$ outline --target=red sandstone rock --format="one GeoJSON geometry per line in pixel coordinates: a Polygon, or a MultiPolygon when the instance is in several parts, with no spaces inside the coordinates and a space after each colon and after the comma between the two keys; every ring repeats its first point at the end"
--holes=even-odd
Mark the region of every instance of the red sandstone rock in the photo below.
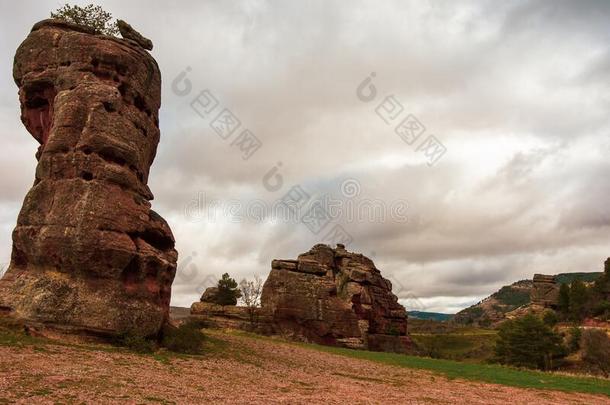
{"type": "Polygon", "coordinates": [[[373,350],[403,352],[407,350],[411,343],[407,333],[407,312],[392,292],[391,283],[383,277],[372,261],[363,255],[348,252],[340,245],[335,250],[326,245],[318,244],[309,251],[299,256],[297,260],[273,260],[271,271],[263,287],[261,312],[273,332],[323,344],[340,345],[373,350]]]}
{"type": "Polygon", "coordinates": [[[10,267],[0,283],[0,309],[33,325],[43,324],[87,332],[110,334],[132,331],[146,335],[155,335],[168,318],[172,283],[176,269],[177,254],[172,233],[165,220],[151,210],[152,195],[146,183],[159,140],[158,111],[160,106],[161,78],[157,63],[145,50],[129,41],[93,33],[85,27],[55,20],[39,22],[18,49],[15,57],[13,75],[19,90],[23,124],[40,144],[34,185],[27,194],[13,234],[13,247],[10,267]]]}

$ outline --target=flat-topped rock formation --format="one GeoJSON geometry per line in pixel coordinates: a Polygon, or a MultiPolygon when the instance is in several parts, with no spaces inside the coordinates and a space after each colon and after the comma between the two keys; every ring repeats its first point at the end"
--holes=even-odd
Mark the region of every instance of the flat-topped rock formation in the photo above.
{"type": "Polygon", "coordinates": [[[18,49],[14,61],[13,76],[18,87],[22,121],[29,132],[40,144],[34,184],[26,196],[13,233],[13,245],[10,267],[0,283],[0,307],[2,311],[29,324],[106,335],[131,331],[144,335],[155,335],[168,319],[172,283],[176,269],[177,254],[172,233],[167,223],[151,209],[152,194],[147,185],[149,172],[159,140],[158,113],[161,100],[161,75],[155,59],[134,41],[94,34],[89,28],[56,20],[46,20],[37,24],[18,49]]]}
{"type": "Polygon", "coordinates": [[[297,260],[273,260],[271,271],[264,285],[261,301],[264,317],[270,320],[274,333],[323,344],[337,345],[374,350],[404,352],[410,347],[410,340],[407,335],[407,312],[393,293],[391,282],[384,278],[371,260],[363,255],[349,252],[341,244],[334,249],[326,245],[318,244],[309,251],[298,256],[297,260]]]}
{"type": "Polygon", "coordinates": [[[547,308],[553,308],[558,305],[559,295],[559,285],[556,281],[555,276],[551,275],[535,274],[533,278],[533,286],[531,292],[531,304],[547,308]]]}

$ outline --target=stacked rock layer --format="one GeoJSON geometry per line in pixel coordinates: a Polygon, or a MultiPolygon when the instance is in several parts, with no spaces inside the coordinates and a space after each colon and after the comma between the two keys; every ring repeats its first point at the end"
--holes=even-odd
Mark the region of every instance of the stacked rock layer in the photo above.
{"type": "Polygon", "coordinates": [[[19,88],[22,121],[29,132],[40,144],[34,184],[25,198],[13,235],[13,246],[10,267],[0,283],[0,310],[34,325],[47,325],[102,334],[114,334],[132,331],[144,335],[155,335],[168,319],[172,283],[176,269],[177,254],[172,233],[167,223],[151,209],[152,194],[147,185],[149,172],[159,140],[158,115],[161,98],[161,76],[154,58],[134,42],[96,34],[85,27],[54,20],[46,20],[37,24],[18,49],[14,61],[14,79],[19,88]]]}
{"type": "Polygon", "coordinates": [[[403,352],[408,350],[411,345],[407,332],[407,312],[393,293],[390,281],[384,278],[371,260],[362,255],[349,252],[340,244],[335,250],[326,245],[318,244],[295,260],[273,260],[271,271],[263,287],[261,312],[272,326],[273,332],[323,344],[336,345],[373,350],[403,352]]]}

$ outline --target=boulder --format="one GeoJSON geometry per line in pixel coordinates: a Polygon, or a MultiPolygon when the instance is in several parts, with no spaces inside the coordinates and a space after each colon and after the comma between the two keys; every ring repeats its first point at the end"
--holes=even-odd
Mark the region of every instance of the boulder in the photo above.
{"type": "Polygon", "coordinates": [[[153,44],[151,40],[143,36],[130,25],[124,21],[119,19],[117,22],[118,29],[124,39],[130,40],[134,42],[139,46],[147,50],[153,50],[153,44]]]}
{"type": "Polygon", "coordinates": [[[213,304],[217,302],[218,298],[219,291],[218,287],[207,287],[200,299],[200,302],[211,303],[213,304]]]}
{"type": "Polygon", "coordinates": [[[295,260],[273,260],[271,271],[263,287],[260,310],[273,332],[301,340],[325,344],[384,351],[406,352],[412,345],[407,333],[407,313],[391,290],[391,283],[383,277],[372,261],[363,255],[349,252],[339,245],[334,249],[326,245],[318,244],[295,260]]]}
{"type": "Polygon", "coordinates": [[[85,27],[57,20],[44,20],[37,24],[18,49],[14,59],[13,76],[18,87],[22,123],[39,144],[34,184],[26,196],[14,230],[11,263],[0,283],[0,312],[26,321],[31,327],[54,326],[76,332],[110,335],[131,331],[144,335],[156,335],[168,318],[172,283],[176,269],[177,254],[172,233],[166,221],[151,209],[152,194],[147,185],[150,166],[154,159],[160,135],[158,117],[161,98],[161,76],[156,61],[143,49],[126,40],[93,33],[85,27]]]}

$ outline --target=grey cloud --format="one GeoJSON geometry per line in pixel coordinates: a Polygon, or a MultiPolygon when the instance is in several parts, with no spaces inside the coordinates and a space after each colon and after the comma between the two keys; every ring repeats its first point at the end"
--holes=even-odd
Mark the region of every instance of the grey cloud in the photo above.
{"type": "MultiPolygon", "coordinates": [[[[199,278],[185,280],[192,266],[181,269],[174,286],[173,304],[186,305],[197,298],[198,281],[227,272],[239,278],[267,274],[271,258],[291,258],[323,239],[327,229],[315,235],[302,224],[270,221],[192,220],[184,210],[203,191],[209,199],[275,202],[293,185],[300,184],[312,194],[337,193],[342,180],[352,177],[360,182],[361,198],[408,202],[408,221],[350,222],[345,217],[334,219],[354,237],[350,248],[374,256],[376,264],[406,287],[398,294],[406,301],[413,294],[432,308],[450,311],[478,300],[506,283],[529,277],[535,272],[593,271],[607,253],[609,215],[606,203],[610,121],[607,114],[608,20],[610,10],[606,2],[584,1],[441,2],[437,3],[356,1],[347,5],[341,1],[287,2],[179,2],[158,6],[147,2],[101,1],[101,5],[154,40],[156,57],[163,72],[162,138],[150,178],[154,209],[167,218],[176,236],[181,262],[190,257],[199,278]],[[262,148],[247,161],[188,106],[190,101],[202,89],[208,89],[264,142],[262,148]],[[405,144],[375,113],[375,107],[391,93],[404,105],[404,114],[413,113],[447,146],[447,154],[433,167],[428,167],[417,148],[405,144]],[[373,71],[378,97],[369,104],[356,98],[356,86],[373,71]],[[172,80],[189,65],[193,93],[180,97],[171,90],[172,80]],[[273,193],[263,187],[261,178],[280,161],[284,187],[273,193]]],[[[0,40],[0,113],[5,145],[0,151],[1,183],[0,254],[8,258],[11,232],[21,202],[34,177],[36,143],[19,123],[16,89],[11,77],[12,55],[32,24],[59,6],[51,1],[0,4],[4,33],[0,40]]]]}

